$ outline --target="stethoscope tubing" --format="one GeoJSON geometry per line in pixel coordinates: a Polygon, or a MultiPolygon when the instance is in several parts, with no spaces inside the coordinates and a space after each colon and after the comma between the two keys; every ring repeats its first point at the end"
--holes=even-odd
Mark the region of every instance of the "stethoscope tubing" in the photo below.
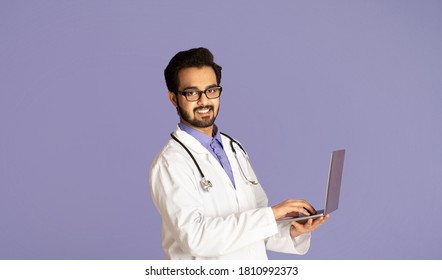
{"type": "MultiPolygon", "coordinates": [[[[204,190],[207,191],[212,187],[210,180],[207,180],[198,163],[193,155],[187,147],[176,137],[171,132],[170,136],[171,134],[172,139],[179,143],[186,151],[190,156],[198,170],[202,178],[201,180],[201,184],[204,190]]],[[[224,133],[219,133],[226,137],[230,140],[230,144],[232,151],[234,154],[240,168],[242,174],[246,180],[250,183],[254,185],[255,185],[259,184],[257,180],[252,180],[248,179],[240,163],[235,149],[233,145],[233,143],[234,143],[239,146],[242,151],[243,151],[246,158],[247,162],[249,162],[247,153],[240,143],[228,135],[224,133]]]]}
{"type": "Polygon", "coordinates": [[[191,157],[195,164],[202,178],[206,178],[205,177],[199,165],[193,155],[187,147],[171,133],[171,137],[183,147],[191,157]]]}

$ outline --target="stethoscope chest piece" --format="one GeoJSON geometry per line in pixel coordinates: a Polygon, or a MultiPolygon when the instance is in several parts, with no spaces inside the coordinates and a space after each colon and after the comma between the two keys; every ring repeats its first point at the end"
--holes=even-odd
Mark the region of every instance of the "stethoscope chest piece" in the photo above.
{"type": "Polygon", "coordinates": [[[208,192],[213,187],[211,182],[204,177],[203,177],[200,182],[203,189],[208,192]]]}

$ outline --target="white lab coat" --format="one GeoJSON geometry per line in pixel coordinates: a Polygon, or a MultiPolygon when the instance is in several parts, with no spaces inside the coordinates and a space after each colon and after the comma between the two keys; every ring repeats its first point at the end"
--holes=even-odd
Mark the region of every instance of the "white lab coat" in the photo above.
{"type": "MultiPolygon", "coordinates": [[[[191,158],[181,145],[172,139],[167,143],[154,160],[151,167],[149,176],[152,199],[161,216],[162,222],[162,245],[167,259],[267,259],[266,249],[285,253],[304,254],[308,251],[310,244],[310,234],[304,234],[293,239],[289,235],[290,224],[276,224],[272,210],[268,205],[268,200],[260,185],[252,185],[245,180],[239,169],[237,161],[230,147],[230,141],[227,137],[222,136],[223,145],[231,166],[236,186],[236,190],[220,164],[207,149],[200,144],[196,139],[177,127],[174,134],[190,151],[194,156],[206,178],[211,181],[213,187],[207,192],[200,185],[201,176],[199,172],[191,158]]],[[[237,147],[237,152],[247,175],[251,178],[257,178],[245,160],[242,151],[237,147]]]]}

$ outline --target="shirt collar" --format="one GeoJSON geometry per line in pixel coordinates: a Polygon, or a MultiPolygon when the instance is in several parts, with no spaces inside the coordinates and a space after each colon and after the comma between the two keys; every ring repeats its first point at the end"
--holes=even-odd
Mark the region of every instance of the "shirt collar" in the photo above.
{"type": "Polygon", "coordinates": [[[187,125],[182,122],[179,123],[179,128],[195,138],[196,139],[205,147],[209,149],[212,142],[216,140],[223,147],[220,133],[217,126],[214,123],[213,128],[213,132],[215,133],[214,137],[211,137],[206,134],[199,131],[187,125]]]}

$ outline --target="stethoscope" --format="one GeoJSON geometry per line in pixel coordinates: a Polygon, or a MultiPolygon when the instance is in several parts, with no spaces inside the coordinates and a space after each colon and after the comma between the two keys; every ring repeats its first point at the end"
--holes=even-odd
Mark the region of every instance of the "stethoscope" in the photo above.
{"type": "MultiPolygon", "coordinates": [[[[245,158],[249,166],[251,167],[249,160],[249,158],[245,150],[239,142],[238,142],[228,135],[224,133],[219,133],[226,137],[230,140],[230,144],[232,151],[234,154],[240,168],[240,170],[242,174],[246,181],[247,181],[253,185],[257,185],[259,180],[255,179],[249,179],[246,175],[242,167],[235,148],[233,143],[235,143],[243,152],[245,158]]],[[[186,146],[171,133],[171,137],[181,145],[186,151],[189,154],[197,168],[202,178],[200,182],[201,186],[205,191],[208,191],[213,187],[211,181],[207,179],[206,180],[205,176],[196,160],[192,154],[186,146]]]]}

